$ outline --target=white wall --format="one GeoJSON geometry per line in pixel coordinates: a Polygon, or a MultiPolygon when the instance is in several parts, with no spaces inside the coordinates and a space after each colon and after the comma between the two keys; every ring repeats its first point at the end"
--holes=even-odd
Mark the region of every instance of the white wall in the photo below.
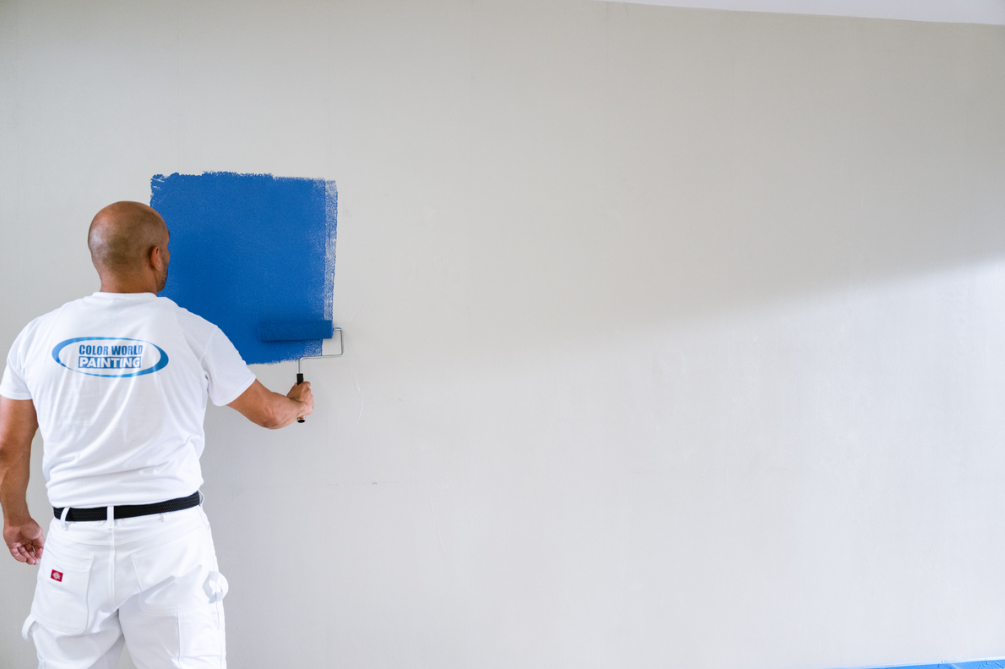
{"type": "MultiPolygon", "coordinates": [[[[205,493],[222,566],[232,585],[226,604],[233,667],[832,667],[1005,656],[1005,531],[1005,309],[1005,28],[735,13],[588,2],[95,2],[0,0],[0,347],[5,351],[28,319],[98,287],[83,242],[92,213],[114,199],[148,200],[152,174],[224,170],[335,179],[340,197],[334,315],[346,332],[347,358],[308,364],[319,404],[307,424],[272,433],[255,428],[228,409],[209,410],[205,493]]],[[[4,667],[33,667],[33,651],[17,634],[30,601],[34,571],[0,559],[0,656],[4,667]]],[[[292,383],[294,364],[255,369],[276,390],[292,383]]],[[[48,512],[36,469],[29,500],[39,519],[48,512]]]]}

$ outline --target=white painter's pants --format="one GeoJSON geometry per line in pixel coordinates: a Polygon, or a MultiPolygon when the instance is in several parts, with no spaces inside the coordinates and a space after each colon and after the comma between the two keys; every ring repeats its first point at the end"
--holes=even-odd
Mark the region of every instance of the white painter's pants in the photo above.
{"type": "Polygon", "coordinates": [[[71,522],[53,521],[46,539],[31,612],[23,628],[23,636],[35,643],[41,669],[115,669],[125,642],[138,669],[222,669],[226,668],[223,600],[228,584],[218,569],[208,520],[200,506],[180,511],[111,521],[71,522]]]}

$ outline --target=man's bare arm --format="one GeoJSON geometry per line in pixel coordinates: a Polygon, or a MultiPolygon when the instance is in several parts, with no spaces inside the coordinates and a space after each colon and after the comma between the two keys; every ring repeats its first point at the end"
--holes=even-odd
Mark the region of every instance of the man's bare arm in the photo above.
{"type": "Polygon", "coordinates": [[[31,443],[38,426],[35,408],[32,400],[15,400],[0,396],[0,503],[2,507],[4,523],[3,536],[12,556],[20,562],[37,565],[42,555],[44,538],[41,528],[31,517],[27,506],[26,495],[30,472],[31,443]]]}
{"type": "Polygon", "coordinates": [[[294,422],[298,417],[307,416],[312,412],[314,404],[309,382],[294,386],[286,396],[270,391],[256,379],[253,384],[235,400],[228,405],[258,425],[272,429],[284,427],[294,422]]]}

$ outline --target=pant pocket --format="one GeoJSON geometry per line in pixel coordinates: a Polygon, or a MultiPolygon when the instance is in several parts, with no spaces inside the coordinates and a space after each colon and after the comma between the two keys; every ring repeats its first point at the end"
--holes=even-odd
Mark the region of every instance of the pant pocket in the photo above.
{"type": "Polygon", "coordinates": [[[211,593],[206,587],[207,576],[216,570],[216,562],[207,530],[199,528],[182,536],[160,545],[142,549],[132,554],[131,558],[141,590],[137,600],[140,609],[147,613],[170,614],[186,608],[209,605],[211,593]]]}
{"type": "Polygon", "coordinates": [[[93,556],[75,553],[59,546],[51,541],[46,544],[38,574],[34,598],[31,609],[31,616],[41,625],[50,631],[71,635],[82,634],[87,628],[89,613],[87,595],[93,556]]]}
{"type": "Polygon", "coordinates": [[[201,658],[224,657],[226,653],[225,646],[225,629],[222,604],[217,604],[202,607],[183,610],[178,612],[179,645],[179,653],[182,658],[194,659],[201,658]]]}

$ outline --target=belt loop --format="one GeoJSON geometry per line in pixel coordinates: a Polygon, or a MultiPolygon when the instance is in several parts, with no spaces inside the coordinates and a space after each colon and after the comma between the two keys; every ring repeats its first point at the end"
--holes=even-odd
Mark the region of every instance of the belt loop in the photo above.
{"type": "Polygon", "coordinates": [[[61,526],[63,531],[67,531],[68,527],[66,518],[71,507],[67,506],[62,509],[60,518],[61,526]]]}
{"type": "Polygon", "coordinates": [[[114,515],[114,511],[115,507],[113,505],[109,505],[106,512],[107,518],[108,527],[113,528],[115,519],[114,515]]]}

